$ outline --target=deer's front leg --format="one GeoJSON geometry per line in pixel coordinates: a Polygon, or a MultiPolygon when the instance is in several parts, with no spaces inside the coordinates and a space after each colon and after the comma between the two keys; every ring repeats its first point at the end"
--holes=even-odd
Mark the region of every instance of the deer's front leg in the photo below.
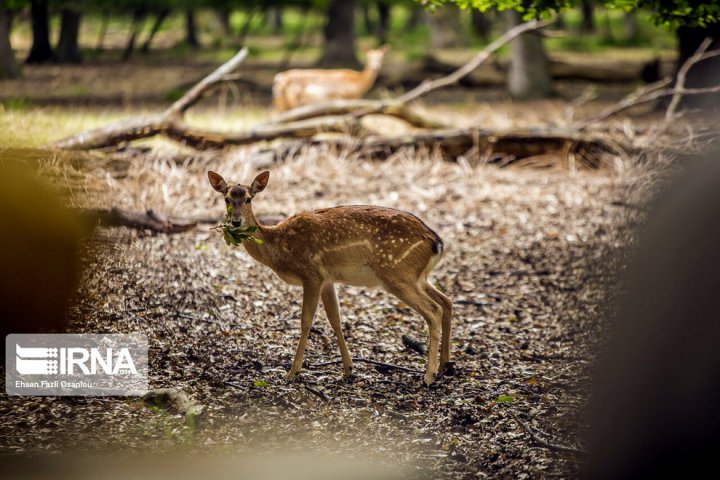
{"type": "Polygon", "coordinates": [[[320,292],[320,285],[314,283],[306,282],[303,286],[303,299],[301,323],[301,333],[299,342],[297,348],[292,367],[287,376],[288,380],[292,380],[301,369],[305,350],[310,330],[318,304],[320,292]]]}

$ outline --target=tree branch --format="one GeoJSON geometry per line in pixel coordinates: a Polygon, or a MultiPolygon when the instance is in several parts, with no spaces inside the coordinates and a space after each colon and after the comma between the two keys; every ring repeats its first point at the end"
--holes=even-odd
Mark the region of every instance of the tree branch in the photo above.
{"type": "Polygon", "coordinates": [[[172,105],[160,114],[125,120],[106,126],[80,133],[73,136],[50,143],[47,147],[73,150],[87,150],[112,146],[138,139],[151,137],[165,132],[174,121],[181,117],[190,107],[196,103],[208,89],[221,82],[227,74],[237,68],[247,56],[248,52],[247,48],[243,48],[231,59],[202,80],[172,105]]]}
{"type": "Polygon", "coordinates": [[[669,105],[666,111],[665,120],[670,121],[674,116],[682,97],[687,91],[684,87],[686,82],[686,78],[689,71],[695,64],[704,60],[710,58],[720,55],[720,50],[715,50],[710,52],[706,52],[707,48],[712,44],[713,39],[707,36],[693,55],[681,66],[676,77],[675,90],[669,105]]]}

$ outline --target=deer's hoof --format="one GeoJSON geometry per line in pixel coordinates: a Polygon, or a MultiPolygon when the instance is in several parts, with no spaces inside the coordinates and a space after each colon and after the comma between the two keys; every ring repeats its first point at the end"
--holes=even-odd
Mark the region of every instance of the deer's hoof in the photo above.
{"type": "Polygon", "coordinates": [[[437,372],[426,372],[424,379],[424,381],[425,385],[429,386],[433,383],[437,376],[437,372]]]}

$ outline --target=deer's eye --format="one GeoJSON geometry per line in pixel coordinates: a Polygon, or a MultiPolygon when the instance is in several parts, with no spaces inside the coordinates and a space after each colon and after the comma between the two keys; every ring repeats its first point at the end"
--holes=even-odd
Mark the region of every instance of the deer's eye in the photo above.
{"type": "Polygon", "coordinates": [[[225,204],[228,205],[229,205],[229,199],[225,198],[224,197],[225,204]]]}
{"type": "Polygon", "coordinates": [[[250,204],[252,200],[252,198],[249,198],[245,200],[245,202],[246,204],[250,204]]]}

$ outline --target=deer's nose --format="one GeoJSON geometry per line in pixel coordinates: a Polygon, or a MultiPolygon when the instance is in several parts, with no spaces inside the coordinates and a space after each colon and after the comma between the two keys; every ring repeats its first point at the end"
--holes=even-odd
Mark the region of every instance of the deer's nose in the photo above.
{"type": "Polygon", "coordinates": [[[240,221],[242,220],[232,220],[231,222],[234,227],[240,227],[242,222],[240,221]]]}

